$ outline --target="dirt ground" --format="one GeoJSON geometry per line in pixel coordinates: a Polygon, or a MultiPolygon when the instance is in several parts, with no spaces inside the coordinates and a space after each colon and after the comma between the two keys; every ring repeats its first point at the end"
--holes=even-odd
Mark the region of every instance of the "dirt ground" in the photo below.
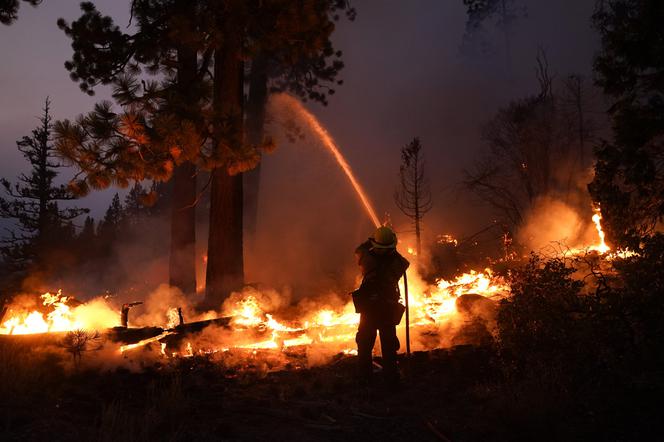
{"type": "Polygon", "coordinates": [[[402,386],[398,391],[385,390],[378,377],[375,385],[360,385],[355,378],[355,357],[341,356],[323,367],[266,372],[249,364],[241,370],[225,368],[205,357],[181,358],[168,364],[152,366],[138,373],[125,370],[64,372],[54,357],[42,356],[31,358],[21,353],[0,360],[0,393],[0,441],[87,441],[152,441],[429,441],[566,440],[630,440],[632,433],[626,435],[622,427],[615,429],[605,426],[606,412],[599,410],[595,417],[576,410],[576,406],[555,392],[537,391],[537,386],[506,388],[492,361],[493,353],[489,347],[458,346],[450,349],[414,353],[410,360],[401,359],[400,365],[404,375],[402,386]]]}

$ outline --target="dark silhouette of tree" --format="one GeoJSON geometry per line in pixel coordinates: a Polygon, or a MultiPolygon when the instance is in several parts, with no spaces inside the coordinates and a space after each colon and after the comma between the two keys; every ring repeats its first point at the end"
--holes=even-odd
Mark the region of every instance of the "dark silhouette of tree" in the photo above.
{"type": "Polygon", "coordinates": [[[88,263],[96,259],[99,259],[99,255],[98,251],[99,247],[99,243],[97,235],[95,222],[93,218],[89,216],[86,216],[82,227],[76,238],[75,243],[76,247],[75,254],[79,262],[88,263]]]}
{"type": "Polygon", "coordinates": [[[116,241],[120,235],[121,230],[126,216],[125,209],[120,201],[119,195],[116,192],[105,214],[98,227],[98,235],[104,242],[110,244],[116,241]]]}
{"type": "Polygon", "coordinates": [[[87,213],[88,209],[72,207],[60,209],[57,202],[77,199],[66,186],[55,185],[54,181],[62,164],[57,160],[55,149],[51,142],[51,133],[52,127],[50,111],[50,101],[47,97],[40,121],[40,126],[33,130],[31,136],[26,136],[17,142],[17,147],[31,165],[31,173],[19,175],[17,183],[12,184],[7,179],[1,178],[0,182],[7,196],[0,198],[0,217],[17,220],[17,231],[10,231],[9,236],[2,240],[0,251],[14,267],[24,269],[31,264],[40,265],[48,248],[64,242],[68,236],[62,236],[70,232],[73,228],[69,222],[83,213],[87,213]]]}
{"type": "Polygon", "coordinates": [[[618,244],[634,247],[638,245],[640,237],[653,231],[664,215],[664,59],[661,55],[664,50],[664,3],[654,0],[607,0],[598,3],[598,7],[593,17],[594,24],[601,36],[601,49],[594,62],[597,83],[612,100],[612,105],[609,110],[613,128],[613,139],[602,143],[596,150],[595,177],[589,187],[593,199],[600,204],[608,238],[618,244]]]}
{"type": "MultiPolygon", "coordinates": [[[[18,12],[20,5],[19,0],[0,0],[0,23],[5,25],[9,25],[13,23],[18,17],[18,12]]],[[[20,0],[25,3],[34,6],[41,4],[43,0],[20,0]]]]}
{"type": "Polygon", "coordinates": [[[141,184],[140,182],[136,182],[132,187],[125,197],[124,201],[125,221],[128,225],[133,226],[139,225],[144,222],[150,213],[152,193],[147,191],[141,184]]]}
{"type": "Polygon", "coordinates": [[[399,209],[412,221],[416,237],[416,242],[417,254],[420,255],[421,251],[421,241],[422,221],[424,216],[432,207],[432,200],[429,185],[424,172],[424,158],[420,141],[417,136],[412,142],[402,148],[401,152],[402,160],[399,173],[400,179],[400,184],[394,195],[395,202],[399,209]]]}
{"type": "Polygon", "coordinates": [[[94,239],[96,233],[95,230],[95,223],[93,218],[88,215],[85,219],[82,229],[78,236],[83,244],[87,243],[91,243],[94,239]]]}

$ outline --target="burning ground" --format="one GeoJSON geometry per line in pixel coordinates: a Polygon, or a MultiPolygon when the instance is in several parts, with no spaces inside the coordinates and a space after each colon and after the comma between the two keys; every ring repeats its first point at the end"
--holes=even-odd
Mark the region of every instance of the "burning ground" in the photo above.
{"type": "MultiPolygon", "coordinates": [[[[8,306],[0,330],[2,334],[20,339],[22,335],[44,334],[58,340],[77,329],[102,332],[101,345],[106,350],[114,349],[119,363],[140,360],[147,355],[165,358],[205,355],[223,361],[236,359],[241,354],[274,353],[285,357],[276,359],[278,369],[291,363],[294,356],[298,366],[307,367],[326,363],[337,355],[353,355],[355,350],[354,338],[359,318],[347,296],[329,295],[301,300],[293,305],[288,302],[288,297],[275,291],[250,288],[232,295],[219,310],[197,313],[192,303],[177,291],[164,286],[149,295],[143,305],[133,307],[129,312],[128,327],[121,327],[121,306],[114,305],[112,299],[96,298],[83,304],[61,293],[40,295],[38,302],[35,297],[21,296],[8,306]]],[[[440,280],[429,286],[412,270],[409,276],[410,323],[414,350],[426,350],[448,346],[461,337],[464,324],[473,315],[489,323],[495,319],[495,300],[507,294],[508,288],[503,277],[486,268],[483,272],[470,271],[450,281],[440,280]]],[[[405,331],[403,323],[399,328],[399,335],[404,341],[405,331]]]]}
{"type": "MultiPolygon", "coordinates": [[[[74,355],[90,352],[85,358],[73,356],[75,364],[85,360],[86,364],[140,368],[153,363],[173,358],[204,356],[226,366],[243,366],[262,359],[263,370],[272,371],[287,368],[307,368],[327,363],[335,358],[355,355],[354,337],[359,319],[348,296],[329,294],[310,297],[292,303],[287,293],[250,286],[230,296],[217,311],[200,312],[196,309],[194,300],[167,286],[161,286],[141,301],[119,303],[112,297],[98,297],[83,303],[60,292],[33,296],[19,296],[3,309],[0,333],[10,339],[30,341],[32,335],[43,335],[43,339],[56,345],[76,332],[95,334],[94,345],[79,343],[80,350],[69,351],[74,355]]],[[[419,274],[422,267],[411,247],[405,247],[413,264],[408,271],[410,327],[412,350],[423,351],[463,344],[477,344],[490,340],[494,330],[499,300],[508,296],[510,290],[504,261],[496,263],[501,272],[488,267],[480,271],[470,270],[450,279],[439,278],[427,284],[419,274]]],[[[560,252],[573,257],[590,254],[609,261],[616,256],[605,243],[601,226],[601,213],[597,210],[593,217],[596,243],[582,248],[569,248],[560,252]]],[[[405,321],[397,328],[403,352],[405,348],[405,321]]],[[[405,288],[402,279],[399,290],[405,295],[405,288]]],[[[453,245],[448,236],[440,240],[453,245]]],[[[511,266],[520,262],[512,256],[511,266]]]]}

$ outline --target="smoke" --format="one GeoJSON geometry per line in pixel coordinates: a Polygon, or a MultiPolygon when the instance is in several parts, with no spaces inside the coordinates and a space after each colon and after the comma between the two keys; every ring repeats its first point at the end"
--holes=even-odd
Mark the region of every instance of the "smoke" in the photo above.
{"type": "MultiPolygon", "coordinates": [[[[591,167],[581,173],[575,175],[565,196],[555,194],[539,197],[533,204],[525,216],[522,224],[516,234],[517,241],[529,251],[548,252],[560,252],[569,249],[582,249],[598,243],[597,231],[592,221],[593,210],[592,202],[587,191],[587,184],[591,181],[594,172],[591,167]]],[[[569,169],[561,166],[557,171],[562,175],[569,177],[569,169]]]]}
{"type": "Polygon", "coordinates": [[[353,254],[355,248],[373,232],[374,228],[349,182],[332,155],[327,150],[314,130],[293,110],[291,101],[271,100],[269,105],[270,131],[279,146],[273,154],[264,156],[261,167],[261,178],[257,228],[256,234],[246,239],[245,246],[246,280],[250,283],[282,289],[289,286],[295,300],[329,291],[349,292],[354,282],[355,272],[353,254]]]}
{"type": "Polygon", "coordinates": [[[537,200],[525,218],[523,225],[517,233],[517,239],[519,243],[525,245],[528,250],[538,251],[556,244],[572,247],[580,243],[585,224],[584,220],[575,209],[561,201],[547,197],[543,197],[537,200]]]}

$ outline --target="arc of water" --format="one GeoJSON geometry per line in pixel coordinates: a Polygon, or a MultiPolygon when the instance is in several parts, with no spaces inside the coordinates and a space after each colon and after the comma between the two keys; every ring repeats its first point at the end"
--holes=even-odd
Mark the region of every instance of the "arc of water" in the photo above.
{"type": "Polygon", "coordinates": [[[343,155],[340,151],[336,143],[330,134],[320,123],[316,117],[312,114],[296,99],[286,94],[278,94],[275,98],[286,102],[309,126],[320,138],[324,145],[332,154],[337,162],[344,172],[353,187],[367,214],[376,228],[381,226],[379,219],[368,197],[354,175],[352,169],[343,155]]]}

